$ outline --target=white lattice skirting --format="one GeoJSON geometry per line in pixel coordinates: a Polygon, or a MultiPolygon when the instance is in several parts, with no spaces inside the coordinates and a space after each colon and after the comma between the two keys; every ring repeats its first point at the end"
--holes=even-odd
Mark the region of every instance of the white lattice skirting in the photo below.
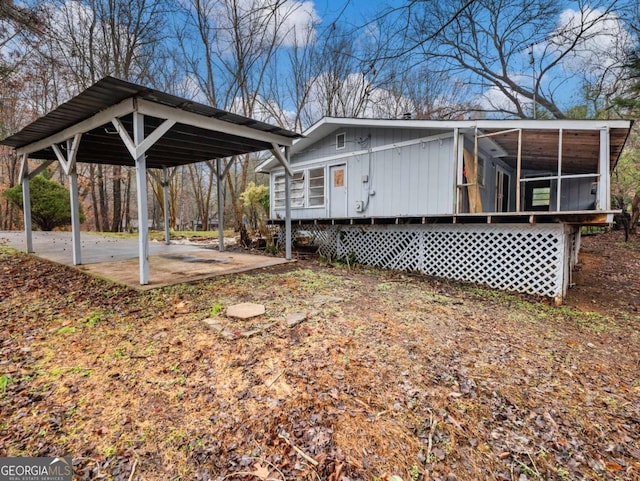
{"type": "Polygon", "coordinates": [[[576,259],[579,246],[579,230],[563,224],[502,224],[498,225],[476,224],[454,224],[442,225],[431,224],[427,225],[374,225],[368,226],[346,225],[312,225],[294,226],[295,231],[310,235],[323,255],[333,258],[353,257],[359,263],[385,268],[422,272],[427,275],[483,284],[496,289],[546,296],[561,301],[569,284],[570,270],[576,259]]]}

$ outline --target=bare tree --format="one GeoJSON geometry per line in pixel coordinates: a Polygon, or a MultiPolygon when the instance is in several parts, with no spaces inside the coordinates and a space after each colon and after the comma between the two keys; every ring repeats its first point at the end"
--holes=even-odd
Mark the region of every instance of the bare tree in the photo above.
{"type": "MultiPolygon", "coordinates": [[[[54,71],[42,85],[48,87],[38,98],[45,99],[51,98],[54,105],[94,83],[103,76],[110,75],[140,83],[153,83],[154,73],[159,66],[155,59],[162,56],[170,5],[168,1],[133,0],[127,3],[114,0],[88,0],[73,2],[57,1],[48,4],[47,21],[45,26],[46,40],[39,49],[45,67],[54,71]]],[[[126,214],[129,210],[130,192],[128,187],[131,175],[126,168],[97,165],[87,170],[91,183],[90,192],[95,229],[118,231],[124,227],[126,214]]]]}
{"type": "Polygon", "coordinates": [[[395,17],[395,22],[406,22],[408,28],[397,42],[397,51],[411,59],[411,63],[424,63],[465,81],[475,94],[485,96],[486,109],[506,115],[523,118],[544,115],[559,118],[564,118],[565,89],[569,79],[579,77],[585,69],[576,68],[584,59],[603,60],[603,55],[609,56],[600,68],[591,68],[589,73],[599,76],[600,85],[605,86],[610,72],[620,66],[616,53],[610,51],[588,56],[607,33],[608,28],[619,20],[615,0],[604,0],[595,3],[577,2],[577,10],[563,9],[562,5],[552,0],[458,0],[451,2],[408,2],[401,14],[395,17]]]}
{"type": "MultiPolygon", "coordinates": [[[[299,9],[308,8],[309,4],[298,2],[284,2],[280,0],[189,0],[186,4],[187,24],[178,33],[187,76],[197,84],[209,104],[253,118],[261,113],[268,113],[265,93],[268,89],[272,74],[281,75],[281,70],[273,67],[280,57],[280,50],[284,45],[291,46],[291,38],[296,38],[292,18],[299,9]]],[[[251,156],[245,155],[225,159],[227,192],[234,214],[236,228],[241,227],[243,211],[240,195],[246,188],[251,156]]],[[[311,15],[307,21],[314,21],[311,15]]]]}

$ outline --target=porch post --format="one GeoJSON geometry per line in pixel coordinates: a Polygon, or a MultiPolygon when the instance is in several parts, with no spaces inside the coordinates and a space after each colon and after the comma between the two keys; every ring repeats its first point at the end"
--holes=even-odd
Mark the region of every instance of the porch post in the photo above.
{"type": "Polygon", "coordinates": [[[563,143],[563,130],[561,127],[559,130],[558,155],[557,179],[556,196],[556,211],[561,212],[561,185],[562,171],[562,167],[563,143]]]}
{"type": "MultiPolygon", "coordinates": [[[[149,283],[148,235],[148,218],[147,195],[146,168],[146,157],[144,153],[135,159],[137,196],[138,214],[139,259],[139,266],[140,284],[145,285],[149,283]]],[[[133,127],[134,141],[135,145],[140,145],[144,139],[144,116],[137,112],[133,112],[133,127]]]]}
{"type": "Polygon", "coordinates": [[[32,228],[31,210],[30,193],[30,180],[28,175],[24,175],[22,181],[23,207],[25,235],[26,253],[33,253],[32,228]]]}
{"type": "Polygon", "coordinates": [[[170,245],[169,205],[169,197],[168,180],[168,176],[166,166],[163,166],[163,179],[162,183],[163,189],[164,220],[165,238],[165,244],[170,245]]]}
{"type": "Polygon", "coordinates": [[[463,163],[460,146],[464,144],[464,140],[460,134],[459,128],[455,127],[454,130],[453,148],[454,170],[454,186],[453,213],[458,215],[460,208],[460,197],[461,190],[460,186],[463,182],[463,163]]]}
{"type": "MultiPolygon", "coordinates": [[[[292,257],[292,251],[291,212],[291,176],[288,169],[285,168],[285,258],[290,261],[292,257]]],[[[285,146],[285,159],[290,166],[290,147],[285,146]]]]}
{"type": "Polygon", "coordinates": [[[521,212],[521,181],[522,159],[522,129],[518,129],[518,140],[516,170],[516,212],[521,212]]]}
{"type": "Polygon", "coordinates": [[[596,210],[610,210],[610,167],[609,132],[608,127],[603,127],[600,131],[599,169],[599,178],[596,205],[596,210]]]}
{"type": "Polygon", "coordinates": [[[219,251],[222,252],[225,250],[224,245],[224,221],[223,217],[224,213],[224,199],[222,187],[222,159],[219,157],[216,161],[217,194],[218,212],[218,239],[219,251]]]}

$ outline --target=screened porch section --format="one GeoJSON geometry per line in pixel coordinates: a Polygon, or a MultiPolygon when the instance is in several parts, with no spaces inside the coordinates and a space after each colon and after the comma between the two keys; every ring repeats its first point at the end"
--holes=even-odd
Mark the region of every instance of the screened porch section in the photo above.
{"type": "Polygon", "coordinates": [[[564,128],[560,122],[540,121],[536,125],[524,128],[485,127],[464,133],[462,152],[458,152],[458,163],[456,201],[456,214],[505,215],[543,215],[547,213],[580,214],[611,213],[610,196],[610,174],[620,154],[628,133],[627,129],[594,126],[590,128],[564,128]]]}

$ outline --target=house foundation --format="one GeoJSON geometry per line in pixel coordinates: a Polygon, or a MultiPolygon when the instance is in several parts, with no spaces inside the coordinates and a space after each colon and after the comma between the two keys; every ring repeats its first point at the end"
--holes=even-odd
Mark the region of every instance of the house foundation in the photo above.
{"type": "Polygon", "coordinates": [[[294,226],[294,234],[307,237],[317,246],[320,254],[333,259],[351,259],[361,264],[396,270],[420,272],[426,275],[480,284],[496,289],[554,298],[557,304],[562,302],[571,283],[571,272],[576,263],[580,242],[580,227],[562,223],[545,224],[454,224],[396,225],[338,225],[300,224],[294,226]]]}

